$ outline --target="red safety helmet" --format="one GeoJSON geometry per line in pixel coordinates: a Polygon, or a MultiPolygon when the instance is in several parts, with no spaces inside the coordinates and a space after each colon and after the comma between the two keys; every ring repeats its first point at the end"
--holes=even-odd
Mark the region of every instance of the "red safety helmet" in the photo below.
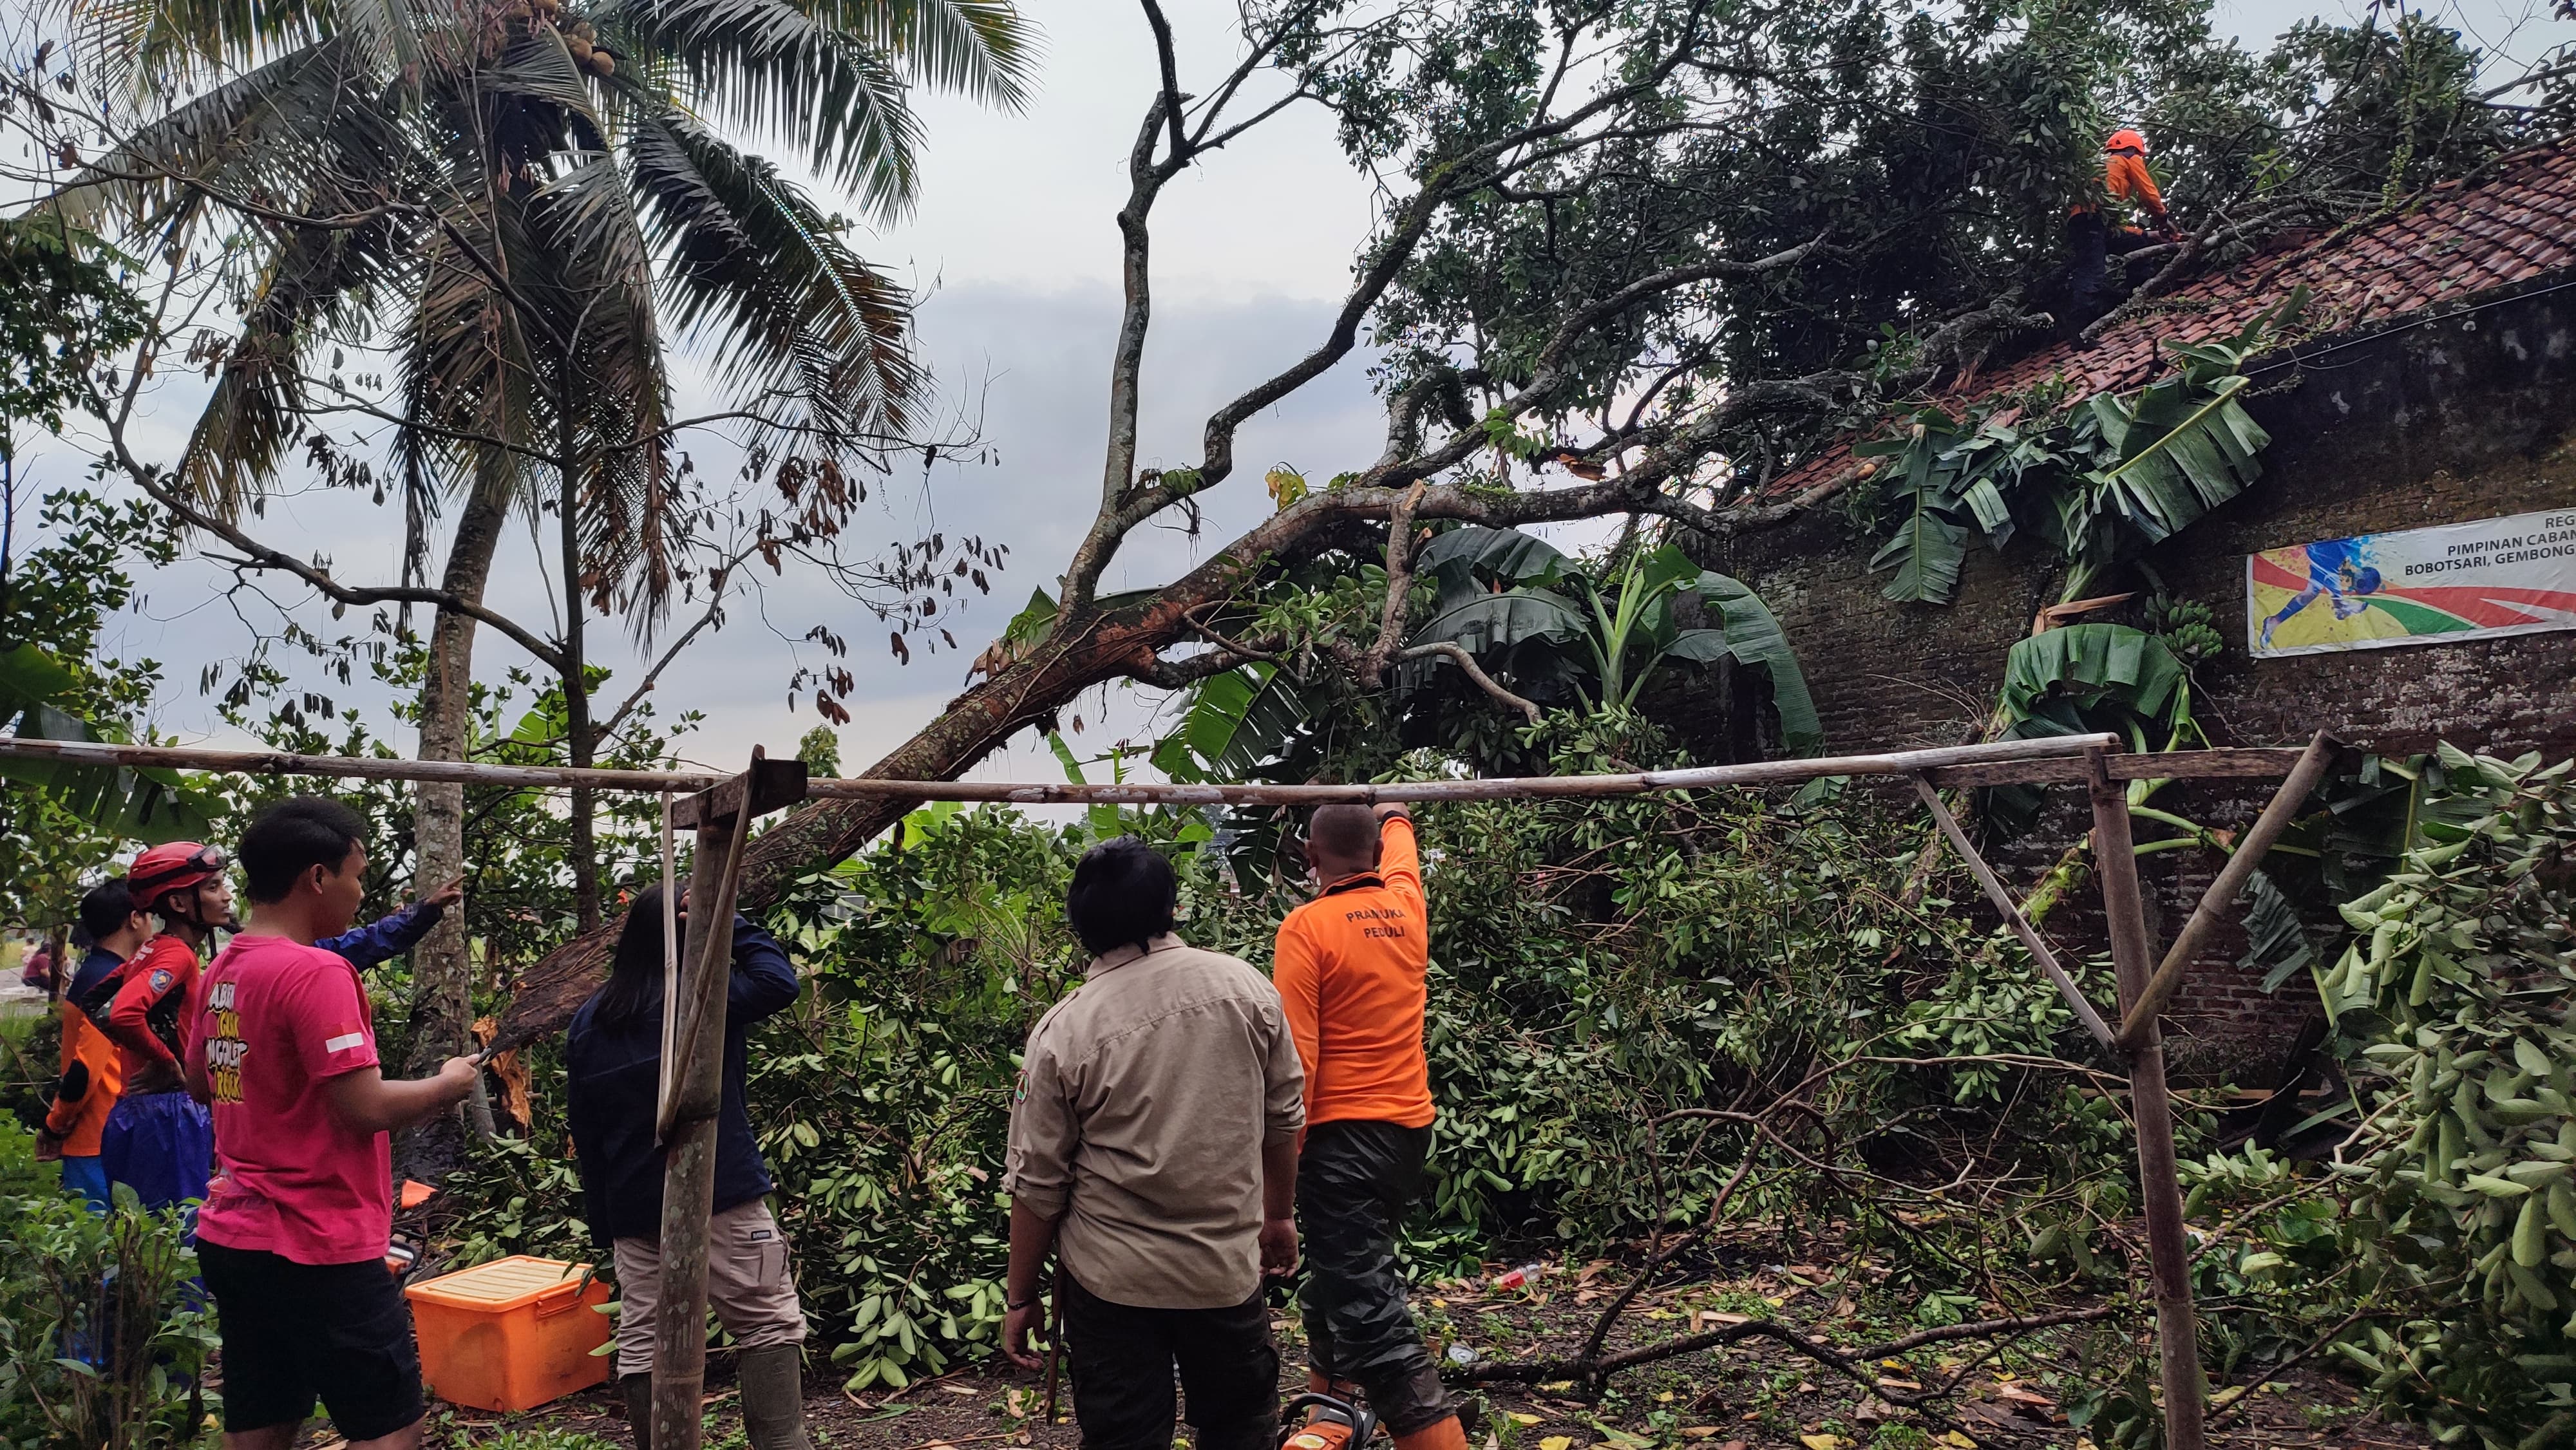
{"type": "Polygon", "coordinates": [[[127,877],[128,892],[138,909],[155,910],[169,893],[188,890],[220,877],[227,863],[226,855],[220,848],[182,841],[151,847],[140,853],[130,865],[127,877]]]}
{"type": "Polygon", "coordinates": [[[2105,153],[2133,150],[2143,156],[2148,153],[2147,143],[2142,133],[2133,128],[2124,128],[2113,131],[2105,140],[2105,153]]]}

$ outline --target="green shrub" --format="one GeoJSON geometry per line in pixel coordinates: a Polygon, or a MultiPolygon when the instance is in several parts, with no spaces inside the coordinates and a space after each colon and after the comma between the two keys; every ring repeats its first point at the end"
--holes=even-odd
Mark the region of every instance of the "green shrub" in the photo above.
{"type": "Polygon", "coordinates": [[[208,1411],[215,1397],[197,1387],[209,1351],[216,1342],[211,1318],[194,1295],[195,1255],[184,1245],[177,1215],[144,1213],[122,1187],[115,1212],[101,1217],[51,1183],[29,1183],[30,1139],[13,1123],[0,1120],[0,1240],[10,1251],[0,1258],[0,1445],[20,1450],[67,1446],[146,1450],[195,1445],[210,1437],[208,1411]]]}

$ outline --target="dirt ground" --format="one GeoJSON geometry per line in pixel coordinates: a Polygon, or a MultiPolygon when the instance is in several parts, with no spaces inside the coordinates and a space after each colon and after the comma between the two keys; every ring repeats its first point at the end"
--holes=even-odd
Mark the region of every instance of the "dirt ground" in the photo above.
{"type": "MultiPolygon", "coordinates": [[[[1874,1367],[1875,1387],[1864,1387],[1774,1342],[1758,1340],[1642,1366],[1620,1375],[1599,1404],[1581,1404],[1560,1386],[1475,1385],[1482,1415],[1470,1442],[1488,1450],[1891,1450],[1901,1447],[2093,1447],[2087,1431],[2070,1426],[2061,1403],[2076,1390],[2067,1373],[2079,1329],[2038,1332],[1985,1359],[1982,1341],[1940,1343],[1874,1367]],[[1900,1408],[1883,1399],[1967,1368],[1972,1389],[1930,1412],[1900,1408]]],[[[1079,1441],[1067,1392],[1057,1425],[1043,1424],[1043,1381],[994,1360],[887,1393],[848,1394],[813,1372],[806,1406],[816,1445],[832,1450],[1073,1449],[1079,1441]]],[[[1624,1277],[1604,1263],[1545,1274],[1532,1288],[1497,1292],[1486,1278],[1417,1286],[1413,1305],[1437,1351],[1492,1363],[1571,1352],[1624,1277]]],[[[1612,1350],[1717,1327],[1749,1314],[1797,1326],[1828,1342],[1849,1345],[1887,1340],[1911,1327],[1869,1323],[1833,1276],[1807,1266],[1776,1266],[1721,1280],[1680,1283],[1639,1296],[1609,1341],[1612,1350]]],[[[2283,1379],[2254,1382],[2213,1426],[2211,1443],[2239,1450],[2268,1447],[2412,1450],[2430,1443],[2411,1427],[2387,1425],[2357,1405],[2353,1388],[2329,1376],[2302,1369],[2283,1379]]],[[[593,1435],[612,1447],[629,1445],[621,1403],[606,1386],[524,1416],[502,1417],[440,1405],[432,1411],[430,1444],[438,1450],[464,1450],[539,1425],[593,1435]]],[[[742,1445],[728,1355],[710,1358],[708,1447],[742,1445]]],[[[1273,1317],[1283,1356],[1283,1394],[1303,1388],[1302,1340],[1293,1313],[1273,1317]]]]}

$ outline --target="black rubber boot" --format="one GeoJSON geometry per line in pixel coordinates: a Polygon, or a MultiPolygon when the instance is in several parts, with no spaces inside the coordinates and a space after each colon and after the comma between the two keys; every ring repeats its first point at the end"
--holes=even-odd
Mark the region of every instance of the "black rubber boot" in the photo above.
{"type": "Polygon", "coordinates": [[[743,1351],[739,1357],[739,1389],[751,1450],[812,1450],[804,1422],[802,1399],[802,1346],[790,1344],[743,1351]]]}
{"type": "Polygon", "coordinates": [[[636,1450],[651,1450],[652,1376],[648,1373],[636,1373],[620,1377],[619,1383],[626,1406],[630,1429],[636,1450]]]}

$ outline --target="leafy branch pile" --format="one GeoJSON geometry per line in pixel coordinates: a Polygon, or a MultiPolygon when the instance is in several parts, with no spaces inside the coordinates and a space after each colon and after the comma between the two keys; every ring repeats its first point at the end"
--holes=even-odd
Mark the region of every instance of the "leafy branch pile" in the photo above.
{"type": "Polygon", "coordinates": [[[2404,784],[2338,788],[2338,811],[2363,820],[2306,824],[2340,904],[2345,937],[2330,966],[2313,953],[2308,969],[2332,1022],[2344,1096],[2284,1137],[2328,1129],[2316,1153],[2286,1156],[2252,1148],[2184,1164],[2205,1344],[2217,1382],[2215,1422],[2242,1410],[2248,1392],[2299,1363],[2324,1362],[2361,1375],[2375,1399],[2431,1430],[2438,1443],[2524,1450],[2567,1443],[2576,1415],[2576,1038],[2567,1025],[2576,1000],[2576,790],[2569,763],[2473,756],[2446,745],[2435,759],[2398,767],[2404,784]],[[2396,851],[2376,859],[2373,816],[2399,813],[2396,851]],[[2343,889],[2374,858],[2378,883],[2356,893],[2343,889]]]}
{"type": "Polygon", "coordinates": [[[2356,1170],[2347,1235],[2366,1263],[2368,1336],[2338,1344],[2337,1351],[2373,1376],[2374,1390],[2428,1423],[2447,1444],[2475,1436],[2491,1447],[2556,1444],[2576,1429],[2576,1134],[2576,925],[2576,787],[2568,760],[2542,768],[2536,756],[2508,762],[2444,750],[2455,814],[2422,822],[2423,841],[2384,885],[2342,908],[2355,939],[2317,985],[2342,1031],[2368,1041],[2354,1067],[2370,1109],[2367,1142],[2375,1149],[2356,1170]]]}

